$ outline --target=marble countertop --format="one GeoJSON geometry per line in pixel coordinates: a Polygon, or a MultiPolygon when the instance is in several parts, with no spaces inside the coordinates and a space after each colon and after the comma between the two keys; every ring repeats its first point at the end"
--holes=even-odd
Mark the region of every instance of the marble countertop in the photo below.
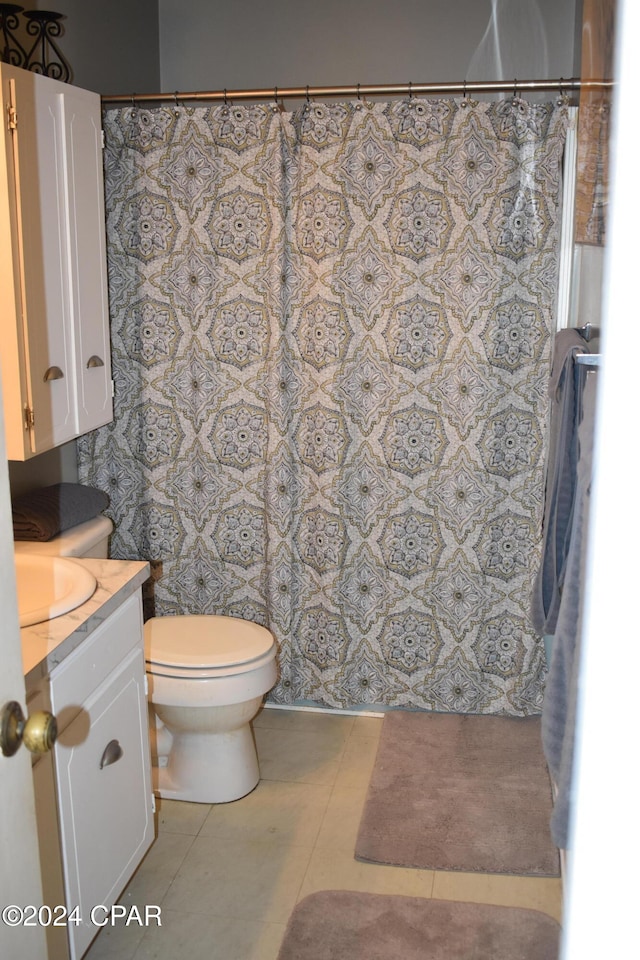
{"type": "Polygon", "coordinates": [[[21,635],[23,666],[27,689],[38,683],[41,678],[45,677],[74,650],[127,599],[136,592],[149,577],[150,569],[148,562],[76,558],[69,558],[92,572],[98,583],[95,592],[85,603],[66,614],[52,620],[22,628],[21,635]]]}

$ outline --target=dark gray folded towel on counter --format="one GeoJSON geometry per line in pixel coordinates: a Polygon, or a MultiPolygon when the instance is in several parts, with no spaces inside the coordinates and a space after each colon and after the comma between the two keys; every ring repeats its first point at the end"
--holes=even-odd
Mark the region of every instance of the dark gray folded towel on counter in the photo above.
{"type": "Polygon", "coordinates": [[[65,530],[94,518],[109,506],[109,499],[106,493],[96,488],[74,483],[59,483],[21,495],[12,504],[14,540],[47,541],[65,530]]]}

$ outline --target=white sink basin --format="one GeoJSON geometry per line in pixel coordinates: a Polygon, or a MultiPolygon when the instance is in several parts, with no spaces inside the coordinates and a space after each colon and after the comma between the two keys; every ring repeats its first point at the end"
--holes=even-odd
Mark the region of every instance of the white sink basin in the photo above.
{"type": "Polygon", "coordinates": [[[28,626],[56,618],[78,607],[93,595],[96,588],[96,578],[81,565],[63,557],[16,553],[14,556],[16,572],[19,621],[21,627],[28,626]]]}

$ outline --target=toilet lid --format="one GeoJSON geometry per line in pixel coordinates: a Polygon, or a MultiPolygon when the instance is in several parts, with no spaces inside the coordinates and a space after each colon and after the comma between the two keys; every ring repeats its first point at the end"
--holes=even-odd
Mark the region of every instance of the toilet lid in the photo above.
{"type": "Polygon", "coordinates": [[[272,634],[265,628],[252,622],[232,617],[210,615],[194,616],[167,616],[149,619],[144,625],[146,662],[163,666],[202,669],[229,666],[246,663],[262,656],[272,648],[274,642],[272,634]]]}

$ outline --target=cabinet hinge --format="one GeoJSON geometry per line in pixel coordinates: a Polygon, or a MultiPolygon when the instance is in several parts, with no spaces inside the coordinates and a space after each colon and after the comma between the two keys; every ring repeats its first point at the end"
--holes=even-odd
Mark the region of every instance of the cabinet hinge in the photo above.
{"type": "Polygon", "coordinates": [[[9,130],[15,130],[17,127],[17,112],[15,106],[12,104],[7,104],[7,125],[9,130]]]}
{"type": "Polygon", "coordinates": [[[148,681],[146,673],[145,672],[144,679],[144,690],[145,696],[149,696],[149,692],[148,681]]]}
{"type": "Polygon", "coordinates": [[[34,428],[35,419],[34,416],[33,409],[26,405],[25,404],[24,411],[24,420],[25,430],[30,430],[34,428]]]}
{"type": "Polygon", "coordinates": [[[103,129],[101,129],[101,143],[102,149],[105,149],[105,133],[103,129]]]}
{"type": "Polygon", "coordinates": [[[154,813],[155,815],[156,809],[156,799],[154,794],[152,792],[151,797],[151,805],[152,813],[154,813]]]}

